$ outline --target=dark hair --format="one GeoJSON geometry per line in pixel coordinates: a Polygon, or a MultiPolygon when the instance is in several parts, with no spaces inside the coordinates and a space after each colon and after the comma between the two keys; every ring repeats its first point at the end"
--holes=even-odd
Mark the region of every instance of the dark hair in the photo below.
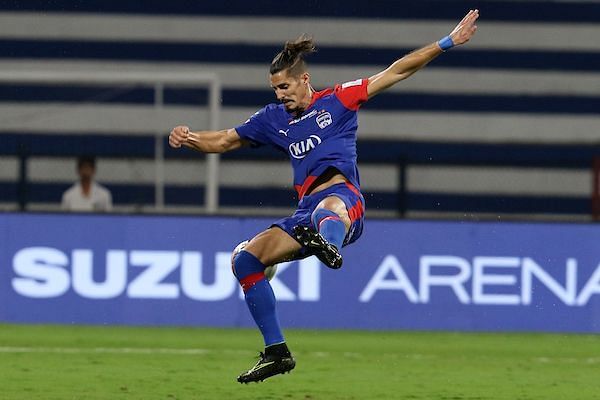
{"type": "Polygon", "coordinates": [[[91,167],[95,169],[95,165],[96,161],[94,156],[90,155],[83,155],[78,157],[77,162],[77,168],[79,169],[84,165],[86,164],[91,166],[91,167]]]}
{"type": "Polygon", "coordinates": [[[312,38],[304,34],[293,41],[287,41],[284,46],[283,50],[276,55],[273,60],[270,67],[270,74],[274,74],[283,70],[289,70],[289,74],[296,76],[306,71],[306,64],[304,60],[305,55],[316,52],[315,44],[312,38]]]}

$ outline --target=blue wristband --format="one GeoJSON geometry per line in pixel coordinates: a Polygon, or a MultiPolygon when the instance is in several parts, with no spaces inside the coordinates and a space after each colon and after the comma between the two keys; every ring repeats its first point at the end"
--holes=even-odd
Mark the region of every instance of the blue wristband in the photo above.
{"type": "Polygon", "coordinates": [[[445,51],[455,46],[450,36],[447,36],[438,41],[438,44],[443,51],[445,51]]]}

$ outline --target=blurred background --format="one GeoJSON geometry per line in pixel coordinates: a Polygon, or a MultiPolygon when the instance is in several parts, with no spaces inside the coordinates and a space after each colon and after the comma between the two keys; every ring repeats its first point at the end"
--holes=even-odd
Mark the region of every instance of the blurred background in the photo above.
{"type": "Polygon", "coordinates": [[[113,212],[285,215],[297,204],[291,185],[291,170],[284,155],[268,149],[246,149],[210,159],[186,149],[177,151],[169,149],[165,138],[173,126],[186,123],[196,130],[234,127],[275,98],[268,84],[268,65],[285,41],[307,32],[315,37],[319,51],[308,60],[315,89],[375,74],[409,51],[445,36],[470,8],[480,8],[479,31],[470,44],[445,53],[420,72],[364,105],[359,115],[359,164],[369,217],[549,220],[589,221],[598,216],[600,134],[600,2],[542,1],[343,2],[306,1],[294,7],[271,1],[249,3],[235,0],[222,2],[8,1],[0,2],[0,210],[54,211],[60,209],[63,194],[77,179],[77,158],[83,155],[96,156],[96,180],[111,192],[113,212]]]}

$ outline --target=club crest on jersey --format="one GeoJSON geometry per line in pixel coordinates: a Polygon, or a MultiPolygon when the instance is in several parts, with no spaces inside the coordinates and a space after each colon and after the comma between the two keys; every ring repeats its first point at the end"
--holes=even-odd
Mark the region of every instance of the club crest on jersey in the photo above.
{"type": "Polygon", "coordinates": [[[296,159],[301,159],[305,157],[312,150],[318,145],[321,144],[322,140],[319,136],[315,135],[310,135],[309,137],[303,140],[293,143],[289,145],[289,151],[291,156],[296,159]]]}
{"type": "Polygon", "coordinates": [[[328,126],[332,123],[332,117],[330,113],[329,112],[326,112],[319,114],[316,119],[316,121],[318,125],[321,129],[323,129],[328,126]]]}

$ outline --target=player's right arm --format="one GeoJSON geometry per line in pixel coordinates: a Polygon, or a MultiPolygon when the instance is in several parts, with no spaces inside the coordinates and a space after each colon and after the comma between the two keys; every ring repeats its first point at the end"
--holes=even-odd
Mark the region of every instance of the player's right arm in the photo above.
{"type": "Polygon", "coordinates": [[[237,149],[248,144],[248,142],[240,137],[235,129],[229,129],[217,131],[203,131],[193,132],[186,126],[177,126],[171,132],[169,136],[169,145],[174,148],[180,148],[182,145],[203,153],[222,153],[237,149]]]}

